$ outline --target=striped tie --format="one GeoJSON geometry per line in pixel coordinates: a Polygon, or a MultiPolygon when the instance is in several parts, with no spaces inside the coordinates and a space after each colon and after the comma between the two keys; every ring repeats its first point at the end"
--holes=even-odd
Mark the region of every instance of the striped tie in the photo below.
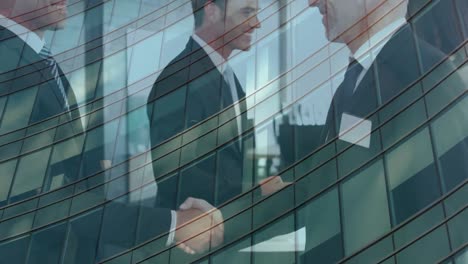
{"type": "Polygon", "coordinates": [[[50,69],[50,71],[56,82],[60,92],[60,94],[57,99],[59,100],[65,111],[69,111],[69,106],[66,94],[65,88],[59,74],[58,65],[54,58],[53,58],[51,53],[49,49],[48,48],[44,46],[42,50],[40,51],[39,56],[45,60],[50,69]]]}

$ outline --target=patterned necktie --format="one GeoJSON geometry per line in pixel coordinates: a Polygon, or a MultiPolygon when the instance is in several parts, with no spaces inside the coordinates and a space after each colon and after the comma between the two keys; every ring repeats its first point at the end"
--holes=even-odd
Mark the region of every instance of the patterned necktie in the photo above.
{"type": "Polygon", "coordinates": [[[48,48],[44,46],[44,48],[40,51],[39,56],[44,59],[49,67],[49,69],[56,82],[59,89],[59,94],[58,92],[57,98],[65,111],[69,111],[69,105],[66,94],[65,88],[61,79],[60,74],[58,69],[58,65],[48,48]]]}

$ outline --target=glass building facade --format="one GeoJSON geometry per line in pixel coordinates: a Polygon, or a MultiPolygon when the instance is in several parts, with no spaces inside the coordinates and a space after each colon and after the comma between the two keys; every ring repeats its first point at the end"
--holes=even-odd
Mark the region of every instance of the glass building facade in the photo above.
{"type": "MultiPolygon", "coordinates": [[[[46,30],[42,39],[52,55],[53,61],[36,54],[29,33],[17,33],[14,14],[0,19],[0,82],[0,263],[159,263],[386,263],[425,263],[468,264],[468,97],[468,2],[464,0],[388,0],[396,5],[382,13],[376,25],[393,15],[393,11],[407,5],[406,22],[380,39],[371,38],[355,58],[363,65],[372,60],[349,98],[339,97],[350,78],[348,63],[353,54],[343,41],[330,40],[327,18],[333,14],[324,10],[350,1],[262,0],[227,0],[225,14],[235,1],[258,5],[258,10],[241,9],[245,23],[252,23],[255,30],[249,33],[250,50],[235,49],[227,60],[233,72],[233,83],[220,73],[221,65],[202,63],[211,57],[200,55],[193,38],[195,23],[194,14],[211,10],[203,7],[193,11],[192,0],[67,0],[65,22],[62,30],[46,30]],[[181,241],[176,234],[185,227],[174,230],[174,217],[187,197],[203,199],[219,210],[224,222],[196,230],[181,241]],[[209,240],[205,249],[192,254],[185,253],[179,244],[198,245],[222,224],[224,228],[220,244],[209,240]],[[271,176],[280,176],[279,187],[272,192],[266,191],[271,176]]],[[[27,18],[33,22],[49,15],[38,9],[27,18]]],[[[237,35],[227,41],[236,43],[244,36],[237,35]]],[[[203,215],[184,226],[204,220],[203,215]]],[[[6,0],[10,2],[36,2],[32,0],[6,0]]],[[[227,31],[235,32],[242,25],[237,25],[227,31]]],[[[366,11],[364,18],[372,17],[372,11],[366,11]]]]}

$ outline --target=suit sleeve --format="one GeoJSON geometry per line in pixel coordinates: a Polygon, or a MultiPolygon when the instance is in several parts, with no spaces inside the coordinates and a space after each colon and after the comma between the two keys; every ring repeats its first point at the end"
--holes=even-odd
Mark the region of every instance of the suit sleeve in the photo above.
{"type": "Polygon", "coordinates": [[[165,234],[163,239],[167,245],[172,243],[174,234],[173,230],[172,221],[174,213],[170,209],[164,208],[158,208],[140,207],[140,221],[137,228],[138,238],[138,243],[140,243],[165,234]]]}

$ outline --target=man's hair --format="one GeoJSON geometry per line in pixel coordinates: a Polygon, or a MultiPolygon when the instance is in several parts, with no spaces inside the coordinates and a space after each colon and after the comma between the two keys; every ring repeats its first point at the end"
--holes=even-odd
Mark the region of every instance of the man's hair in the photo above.
{"type": "Polygon", "coordinates": [[[195,23],[195,28],[197,28],[201,26],[203,22],[204,16],[204,5],[208,2],[212,2],[218,6],[222,11],[224,13],[227,0],[191,0],[195,23]]]}

